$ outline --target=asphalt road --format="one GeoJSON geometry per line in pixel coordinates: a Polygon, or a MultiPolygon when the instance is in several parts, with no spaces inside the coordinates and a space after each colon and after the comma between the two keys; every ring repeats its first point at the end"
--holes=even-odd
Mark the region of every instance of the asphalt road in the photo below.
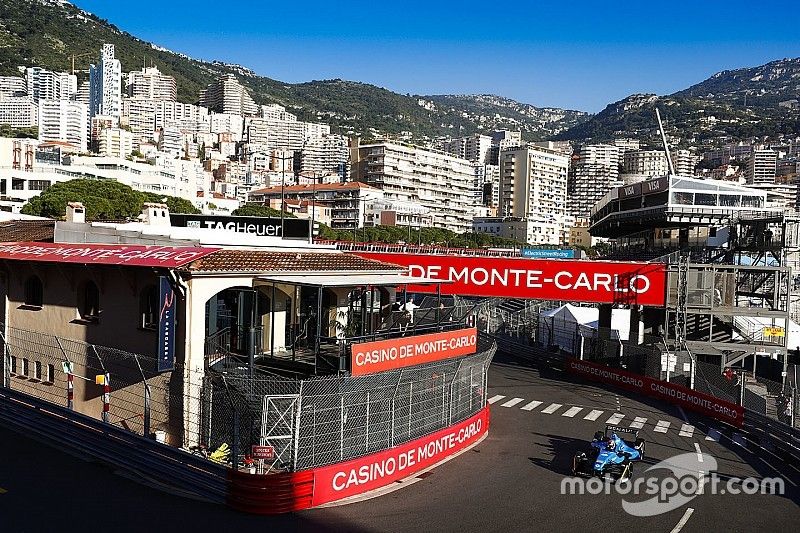
{"type": "Polygon", "coordinates": [[[631,531],[672,532],[680,522],[684,532],[715,531],[796,530],[800,525],[800,474],[730,431],[661,403],[628,397],[614,390],[574,380],[557,371],[536,369],[500,356],[493,364],[489,382],[489,395],[493,400],[489,437],[463,455],[403,485],[399,490],[368,500],[341,506],[317,509],[280,517],[259,517],[240,514],[222,507],[166,494],[123,477],[105,466],[88,462],[1,428],[0,437],[4,452],[0,458],[0,532],[91,531],[259,531],[274,527],[284,531],[487,531],[631,531]],[[634,471],[634,480],[666,471],[644,473],[648,467],[682,453],[696,455],[699,446],[707,465],[714,459],[720,478],[772,476],[789,469],[784,495],[754,495],[710,494],[710,487],[683,506],[657,516],[635,517],[623,510],[622,501],[642,501],[645,497],[615,494],[583,495],[561,494],[561,482],[569,473],[572,457],[613,415],[623,415],[617,425],[642,424],[641,435],[647,440],[646,458],[634,471]]]}

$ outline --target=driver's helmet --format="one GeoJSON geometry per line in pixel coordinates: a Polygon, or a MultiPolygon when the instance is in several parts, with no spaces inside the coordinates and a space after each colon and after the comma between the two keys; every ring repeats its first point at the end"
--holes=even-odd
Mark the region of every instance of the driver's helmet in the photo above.
{"type": "Polygon", "coordinates": [[[606,447],[610,450],[614,450],[616,446],[616,442],[614,438],[612,436],[608,436],[606,440],[606,447]]]}
{"type": "Polygon", "coordinates": [[[594,435],[593,440],[599,442],[604,440],[604,436],[603,432],[599,431],[597,431],[594,435]]]}

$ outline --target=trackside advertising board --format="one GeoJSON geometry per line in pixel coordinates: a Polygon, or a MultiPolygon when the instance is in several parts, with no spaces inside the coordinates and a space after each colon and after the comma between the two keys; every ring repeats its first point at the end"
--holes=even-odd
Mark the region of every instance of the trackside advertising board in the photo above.
{"type": "Polygon", "coordinates": [[[353,344],[351,348],[351,372],[354,376],[363,375],[442,360],[476,353],[477,345],[477,328],[466,328],[456,330],[363,343],[353,344]]]}
{"type": "Polygon", "coordinates": [[[342,463],[314,469],[314,490],[312,506],[316,506],[356,495],[388,485],[430,467],[477,442],[488,431],[489,421],[489,410],[488,405],[474,416],[443,430],[384,451],[342,463]]]}
{"type": "Polygon", "coordinates": [[[173,268],[182,266],[215,252],[219,248],[195,247],[175,247],[148,245],[101,244],[89,243],[74,244],[58,243],[18,242],[0,244],[0,259],[86,264],[121,265],[173,268]]]}
{"type": "MultiPolygon", "coordinates": [[[[354,252],[359,256],[408,267],[409,275],[427,277],[452,282],[441,285],[441,294],[447,294],[603,303],[630,304],[663,307],[665,303],[666,289],[666,265],[658,263],[643,263],[581,260],[542,260],[532,261],[522,258],[474,257],[363,252],[354,252]]],[[[409,285],[408,290],[415,292],[435,292],[435,286],[417,286],[409,285]]]]}
{"type": "Polygon", "coordinates": [[[696,411],[716,419],[741,427],[743,423],[744,411],[743,407],[691,389],[683,386],[650,378],[622,370],[572,358],[568,358],[567,363],[567,370],[572,373],[583,376],[596,381],[607,383],[654,398],[678,405],[684,408],[696,411]]]}

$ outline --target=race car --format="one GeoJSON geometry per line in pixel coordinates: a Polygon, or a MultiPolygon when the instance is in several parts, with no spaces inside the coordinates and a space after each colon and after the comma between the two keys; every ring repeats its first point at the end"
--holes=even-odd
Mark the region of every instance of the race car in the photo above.
{"type": "Polygon", "coordinates": [[[596,432],[587,452],[578,452],[573,459],[573,476],[592,477],[596,476],[602,478],[610,477],[612,481],[627,480],[632,476],[632,463],[640,460],[644,457],[645,443],[643,439],[639,438],[637,430],[612,426],[607,426],[605,432],[596,432]],[[632,446],[617,435],[621,433],[632,435],[634,442],[632,446]]]}

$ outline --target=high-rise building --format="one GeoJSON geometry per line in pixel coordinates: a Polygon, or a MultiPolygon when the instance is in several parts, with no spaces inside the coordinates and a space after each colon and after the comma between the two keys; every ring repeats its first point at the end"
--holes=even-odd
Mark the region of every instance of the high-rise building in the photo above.
{"type": "Polygon", "coordinates": [[[473,163],[488,164],[490,161],[491,150],[493,142],[492,137],[484,135],[478,134],[466,137],[457,138],[445,143],[444,147],[444,151],[456,157],[466,159],[473,163]]]}
{"type": "Polygon", "coordinates": [[[200,98],[200,105],[208,108],[212,111],[219,113],[232,114],[251,116],[257,115],[259,108],[253,100],[245,87],[241,85],[233,74],[228,74],[219,78],[207,86],[207,88],[201,91],[200,98]]]}
{"type": "Polygon", "coordinates": [[[522,146],[522,142],[521,131],[497,130],[489,134],[492,139],[492,144],[487,163],[493,165],[499,165],[499,154],[503,151],[508,149],[522,146]]]}
{"type": "Polygon", "coordinates": [[[475,207],[473,190],[475,174],[471,162],[441,152],[429,150],[398,142],[380,141],[361,146],[355,138],[351,149],[351,166],[353,179],[381,189],[386,200],[417,204],[430,209],[434,226],[458,232],[469,231],[472,226],[472,212],[475,207]]]}
{"type": "Polygon", "coordinates": [[[280,149],[295,152],[301,151],[310,139],[318,139],[330,135],[330,125],[298,121],[291,116],[286,120],[270,118],[253,118],[247,120],[247,142],[261,150],[273,150],[280,149]]]}
{"type": "Polygon", "coordinates": [[[55,72],[39,67],[29,67],[25,69],[25,78],[28,95],[32,97],[35,103],[44,100],[69,100],[74,99],[78,89],[77,77],[73,74],[61,72],[55,72]]]}
{"type": "Polygon", "coordinates": [[[79,102],[64,100],[44,100],[39,103],[39,141],[59,141],[69,143],[77,147],[82,151],[86,151],[88,143],[88,109],[86,105],[79,102]]]}
{"type": "Polygon", "coordinates": [[[750,156],[745,173],[745,177],[747,185],[768,184],[775,183],[778,153],[770,149],[754,149],[750,156]]]}
{"type": "Polygon", "coordinates": [[[90,116],[101,115],[120,117],[122,113],[122,77],[121,64],[115,57],[115,49],[113,44],[104,44],[98,65],[90,65],[90,116]]]}
{"type": "Polygon", "coordinates": [[[635,151],[626,151],[623,157],[623,169],[626,174],[631,174],[650,177],[659,177],[668,175],[669,171],[667,158],[665,152],[661,150],[637,150],[635,151]]]}
{"type": "Polygon", "coordinates": [[[535,229],[528,241],[534,244],[560,244],[566,241],[568,229],[566,207],[567,181],[569,166],[569,157],[557,151],[536,147],[513,148],[500,153],[500,187],[498,216],[522,218],[533,224],[535,229]]]}
{"type": "Polygon", "coordinates": [[[699,157],[692,154],[689,150],[675,150],[671,152],[671,156],[676,175],[687,176],[695,176],[695,167],[699,161],[699,157]]]}
{"type": "Polygon", "coordinates": [[[581,146],[579,155],[574,161],[568,178],[567,187],[568,198],[567,203],[568,214],[577,219],[589,219],[591,208],[612,188],[623,185],[619,178],[619,147],[602,144],[581,146]]]}
{"type": "Polygon", "coordinates": [[[332,134],[319,137],[310,137],[304,144],[302,149],[297,155],[298,163],[297,167],[300,174],[313,173],[321,175],[328,174],[335,174],[341,177],[340,182],[348,175],[347,168],[349,149],[346,137],[339,135],[332,134]]]}
{"type": "Polygon", "coordinates": [[[127,85],[127,96],[134,98],[145,98],[157,101],[167,101],[174,102],[177,98],[177,87],[175,78],[161,73],[157,67],[146,67],[139,71],[133,71],[128,74],[127,85]]]}
{"type": "Polygon", "coordinates": [[[0,98],[5,97],[17,97],[28,96],[26,79],[19,76],[0,76],[0,98]]]}

